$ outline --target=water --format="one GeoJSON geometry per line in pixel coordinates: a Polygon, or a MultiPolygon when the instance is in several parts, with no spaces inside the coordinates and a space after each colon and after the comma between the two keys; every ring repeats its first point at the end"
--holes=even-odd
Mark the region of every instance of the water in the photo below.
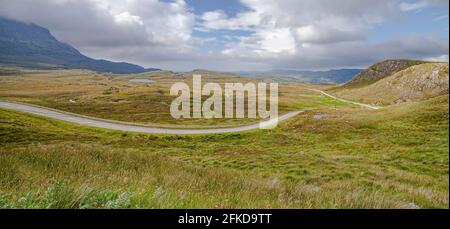
{"type": "Polygon", "coordinates": [[[129,82],[138,83],[152,83],[156,82],[154,80],[146,79],[133,79],[129,80],[129,82]]]}

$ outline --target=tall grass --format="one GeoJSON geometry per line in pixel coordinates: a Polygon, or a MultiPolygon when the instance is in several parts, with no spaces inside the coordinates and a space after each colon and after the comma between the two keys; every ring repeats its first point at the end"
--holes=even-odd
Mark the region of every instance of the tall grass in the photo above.
{"type": "Polygon", "coordinates": [[[0,109],[0,208],[7,208],[447,208],[449,187],[448,178],[448,95],[425,102],[405,104],[377,111],[342,107],[338,110],[325,108],[307,112],[274,130],[232,134],[187,136],[152,135],[125,133],[82,127],[62,122],[0,109]],[[315,119],[314,114],[327,114],[326,119],[315,119]]]}

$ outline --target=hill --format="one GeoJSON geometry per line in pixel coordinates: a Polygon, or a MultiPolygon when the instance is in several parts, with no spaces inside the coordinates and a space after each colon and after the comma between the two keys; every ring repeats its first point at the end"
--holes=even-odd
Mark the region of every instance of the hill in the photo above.
{"type": "Polygon", "coordinates": [[[384,78],[392,75],[398,72],[408,68],[412,66],[422,64],[427,62],[422,61],[412,60],[385,60],[385,61],[375,64],[371,66],[367,69],[361,72],[343,86],[349,88],[360,87],[368,85],[384,78]]]}
{"type": "Polygon", "coordinates": [[[449,93],[449,67],[448,63],[427,63],[425,64],[415,65],[376,82],[367,86],[363,87],[349,89],[341,88],[331,90],[333,94],[346,99],[354,100],[366,103],[387,105],[413,101],[419,101],[424,100],[449,93]]]}
{"type": "Polygon", "coordinates": [[[82,54],[75,48],[59,41],[51,34],[49,30],[34,24],[29,24],[4,18],[0,18],[0,63],[20,66],[24,67],[43,68],[85,69],[101,72],[109,72],[119,74],[141,73],[158,69],[146,69],[140,66],[123,62],[119,63],[103,60],[98,60],[90,58],[82,54]]]}

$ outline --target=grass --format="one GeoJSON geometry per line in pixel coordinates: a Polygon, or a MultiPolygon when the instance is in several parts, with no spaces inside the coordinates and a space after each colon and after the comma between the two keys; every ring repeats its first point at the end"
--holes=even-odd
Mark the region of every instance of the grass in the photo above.
{"type": "MultiPolygon", "coordinates": [[[[0,77],[0,99],[29,103],[73,113],[91,116],[98,118],[160,126],[176,127],[183,126],[188,128],[203,127],[210,127],[233,126],[257,122],[255,119],[188,119],[174,120],[170,114],[170,104],[176,98],[170,95],[170,88],[173,83],[181,81],[191,84],[192,73],[180,76],[167,72],[157,72],[135,75],[115,76],[77,70],[50,70],[44,72],[40,71],[0,77]],[[142,78],[155,80],[154,84],[145,84],[128,82],[134,78],[142,78]]],[[[329,105],[317,100],[319,94],[306,90],[302,84],[280,84],[279,111],[284,112],[309,108],[323,107],[329,105]]],[[[223,73],[195,72],[202,74],[204,83],[209,82],[216,82],[222,84],[228,82],[256,82],[256,81],[223,73]]]]}
{"type": "Polygon", "coordinates": [[[427,101],[398,105],[376,111],[340,105],[328,99],[308,97],[328,106],[318,106],[281,125],[274,130],[215,135],[181,136],[134,134],[78,126],[37,116],[0,109],[0,208],[448,208],[449,201],[448,100],[448,94],[427,101]],[[314,119],[315,114],[327,114],[324,119],[314,119]]]}
{"type": "Polygon", "coordinates": [[[323,96],[321,97],[317,97],[316,100],[321,104],[326,106],[337,107],[348,106],[349,104],[345,102],[334,99],[329,97],[323,96]]]}

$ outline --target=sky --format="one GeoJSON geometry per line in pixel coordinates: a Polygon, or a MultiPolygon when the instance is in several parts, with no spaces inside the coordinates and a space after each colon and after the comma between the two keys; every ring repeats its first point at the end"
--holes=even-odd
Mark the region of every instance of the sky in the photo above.
{"type": "Polygon", "coordinates": [[[177,71],[188,71],[194,69],[205,69],[223,71],[260,71],[276,69],[322,70],[344,68],[363,68],[381,60],[398,58],[407,59],[418,59],[449,62],[449,0],[266,0],[39,0],[0,0],[0,16],[36,24],[48,28],[57,39],[75,47],[84,54],[94,58],[131,62],[147,67],[153,67],[177,71]]]}

